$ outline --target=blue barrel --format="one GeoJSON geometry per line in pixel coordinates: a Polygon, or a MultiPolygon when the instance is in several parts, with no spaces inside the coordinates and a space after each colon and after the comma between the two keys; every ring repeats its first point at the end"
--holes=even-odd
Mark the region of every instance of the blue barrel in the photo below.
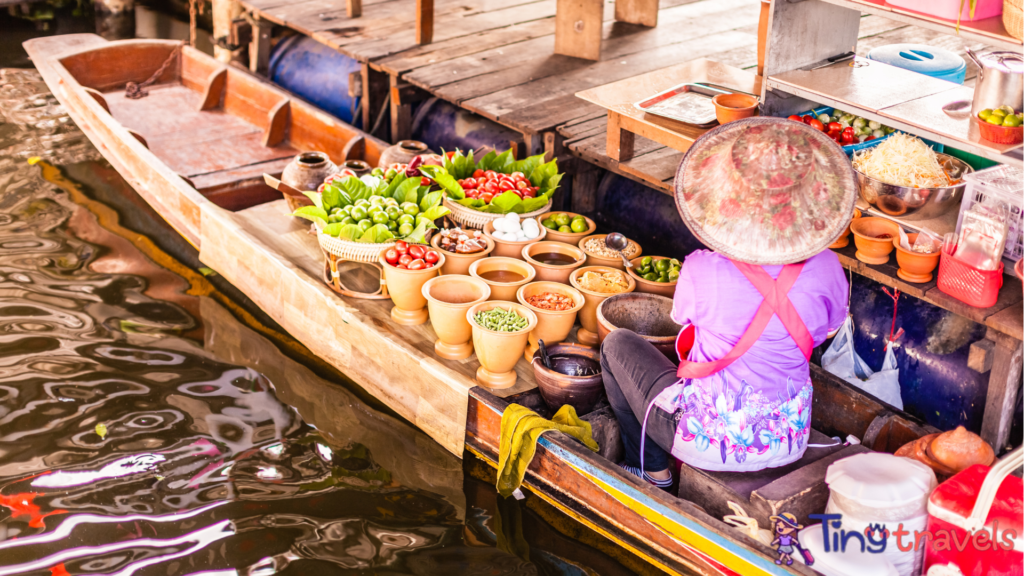
{"type": "Polygon", "coordinates": [[[485,145],[493,147],[499,151],[503,151],[509,148],[511,142],[523,139],[521,133],[461,108],[447,101],[435,97],[422,102],[414,111],[412,127],[412,138],[426,143],[435,151],[460,149],[469,150],[485,145]]]}
{"type": "Polygon", "coordinates": [[[962,57],[948,50],[919,44],[894,44],[873,48],[866,57],[870,59],[944,80],[961,84],[965,81],[966,63],[962,57]]]}
{"type": "Polygon", "coordinates": [[[294,35],[283,40],[274,47],[270,58],[268,76],[270,80],[309,102],[348,123],[353,123],[353,116],[360,99],[348,96],[348,73],[360,70],[360,63],[323,44],[303,35],[294,35]]]}

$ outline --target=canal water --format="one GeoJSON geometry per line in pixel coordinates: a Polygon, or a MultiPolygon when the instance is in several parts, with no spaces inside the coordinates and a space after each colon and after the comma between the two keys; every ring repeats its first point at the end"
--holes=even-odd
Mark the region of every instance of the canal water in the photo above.
{"type": "Polygon", "coordinates": [[[238,297],[141,201],[69,119],[33,69],[0,69],[0,575],[135,574],[185,575],[358,574],[558,574],[562,575],[656,573],[652,567],[533,496],[519,502],[496,497],[492,468],[468,455],[460,461],[406,422],[361,400],[359,389],[325,367],[238,297]]]}

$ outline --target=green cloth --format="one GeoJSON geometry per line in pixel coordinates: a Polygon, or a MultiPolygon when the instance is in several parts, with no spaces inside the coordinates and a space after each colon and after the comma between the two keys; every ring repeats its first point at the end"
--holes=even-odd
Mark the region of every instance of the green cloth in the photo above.
{"type": "Polygon", "coordinates": [[[535,454],[537,442],[540,434],[548,430],[558,430],[575,438],[595,452],[599,451],[599,446],[593,438],[591,424],[578,418],[574,408],[570,405],[564,405],[557,411],[552,420],[546,420],[528,408],[517,404],[510,404],[502,414],[498,471],[497,490],[504,498],[510,496],[521,484],[526,471],[535,454]]]}

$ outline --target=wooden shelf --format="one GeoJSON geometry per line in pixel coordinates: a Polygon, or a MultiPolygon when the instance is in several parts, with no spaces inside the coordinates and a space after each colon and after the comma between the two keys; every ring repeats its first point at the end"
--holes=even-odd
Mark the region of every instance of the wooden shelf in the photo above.
{"type": "Polygon", "coordinates": [[[857,57],[853,62],[837,64],[815,70],[794,70],[771,76],[765,81],[769,90],[776,90],[853,113],[894,128],[1002,163],[1024,166],[1021,144],[1009,145],[997,144],[981,139],[976,119],[953,120],[942,111],[942,105],[959,100],[972,100],[972,89],[878,62],[857,57]]]}
{"type": "Polygon", "coordinates": [[[878,15],[893,20],[952,35],[958,35],[966,39],[980,41],[998,48],[1020,52],[1024,51],[1024,46],[1021,41],[1014,38],[1007,33],[1000,16],[969,22],[961,22],[958,34],[956,22],[937,18],[917,12],[888,5],[884,0],[821,0],[827,3],[852,9],[868,14],[878,15]]]}

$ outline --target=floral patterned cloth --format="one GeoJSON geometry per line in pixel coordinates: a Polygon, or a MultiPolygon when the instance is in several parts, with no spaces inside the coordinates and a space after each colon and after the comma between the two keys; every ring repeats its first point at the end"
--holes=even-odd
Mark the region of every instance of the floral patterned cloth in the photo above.
{"type": "MultiPolygon", "coordinates": [[[[807,361],[778,317],[773,317],[759,340],[745,354],[723,370],[707,378],[682,381],[664,390],[655,400],[656,406],[675,415],[678,422],[672,450],[674,456],[694,467],[717,471],[750,471],[785,465],[799,459],[805,450],[810,429],[813,390],[807,361]]],[[[702,250],[692,253],[683,264],[675,295],[673,318],[679,324],[696,326],[695,342],[688,359],[705,363],[722,357],[733,348],[747,328],[762,300],[759,292],[728,259],[716,253],[702,250]]],[[[807,260],[789,296],[817,346],[826,340],[828,333],[840,327],[847,314],[848,283],[836,256],[828,250],[807,260]]],[[[783,266],[764,266],[765,271],[776,279],[783,266]]]]}

